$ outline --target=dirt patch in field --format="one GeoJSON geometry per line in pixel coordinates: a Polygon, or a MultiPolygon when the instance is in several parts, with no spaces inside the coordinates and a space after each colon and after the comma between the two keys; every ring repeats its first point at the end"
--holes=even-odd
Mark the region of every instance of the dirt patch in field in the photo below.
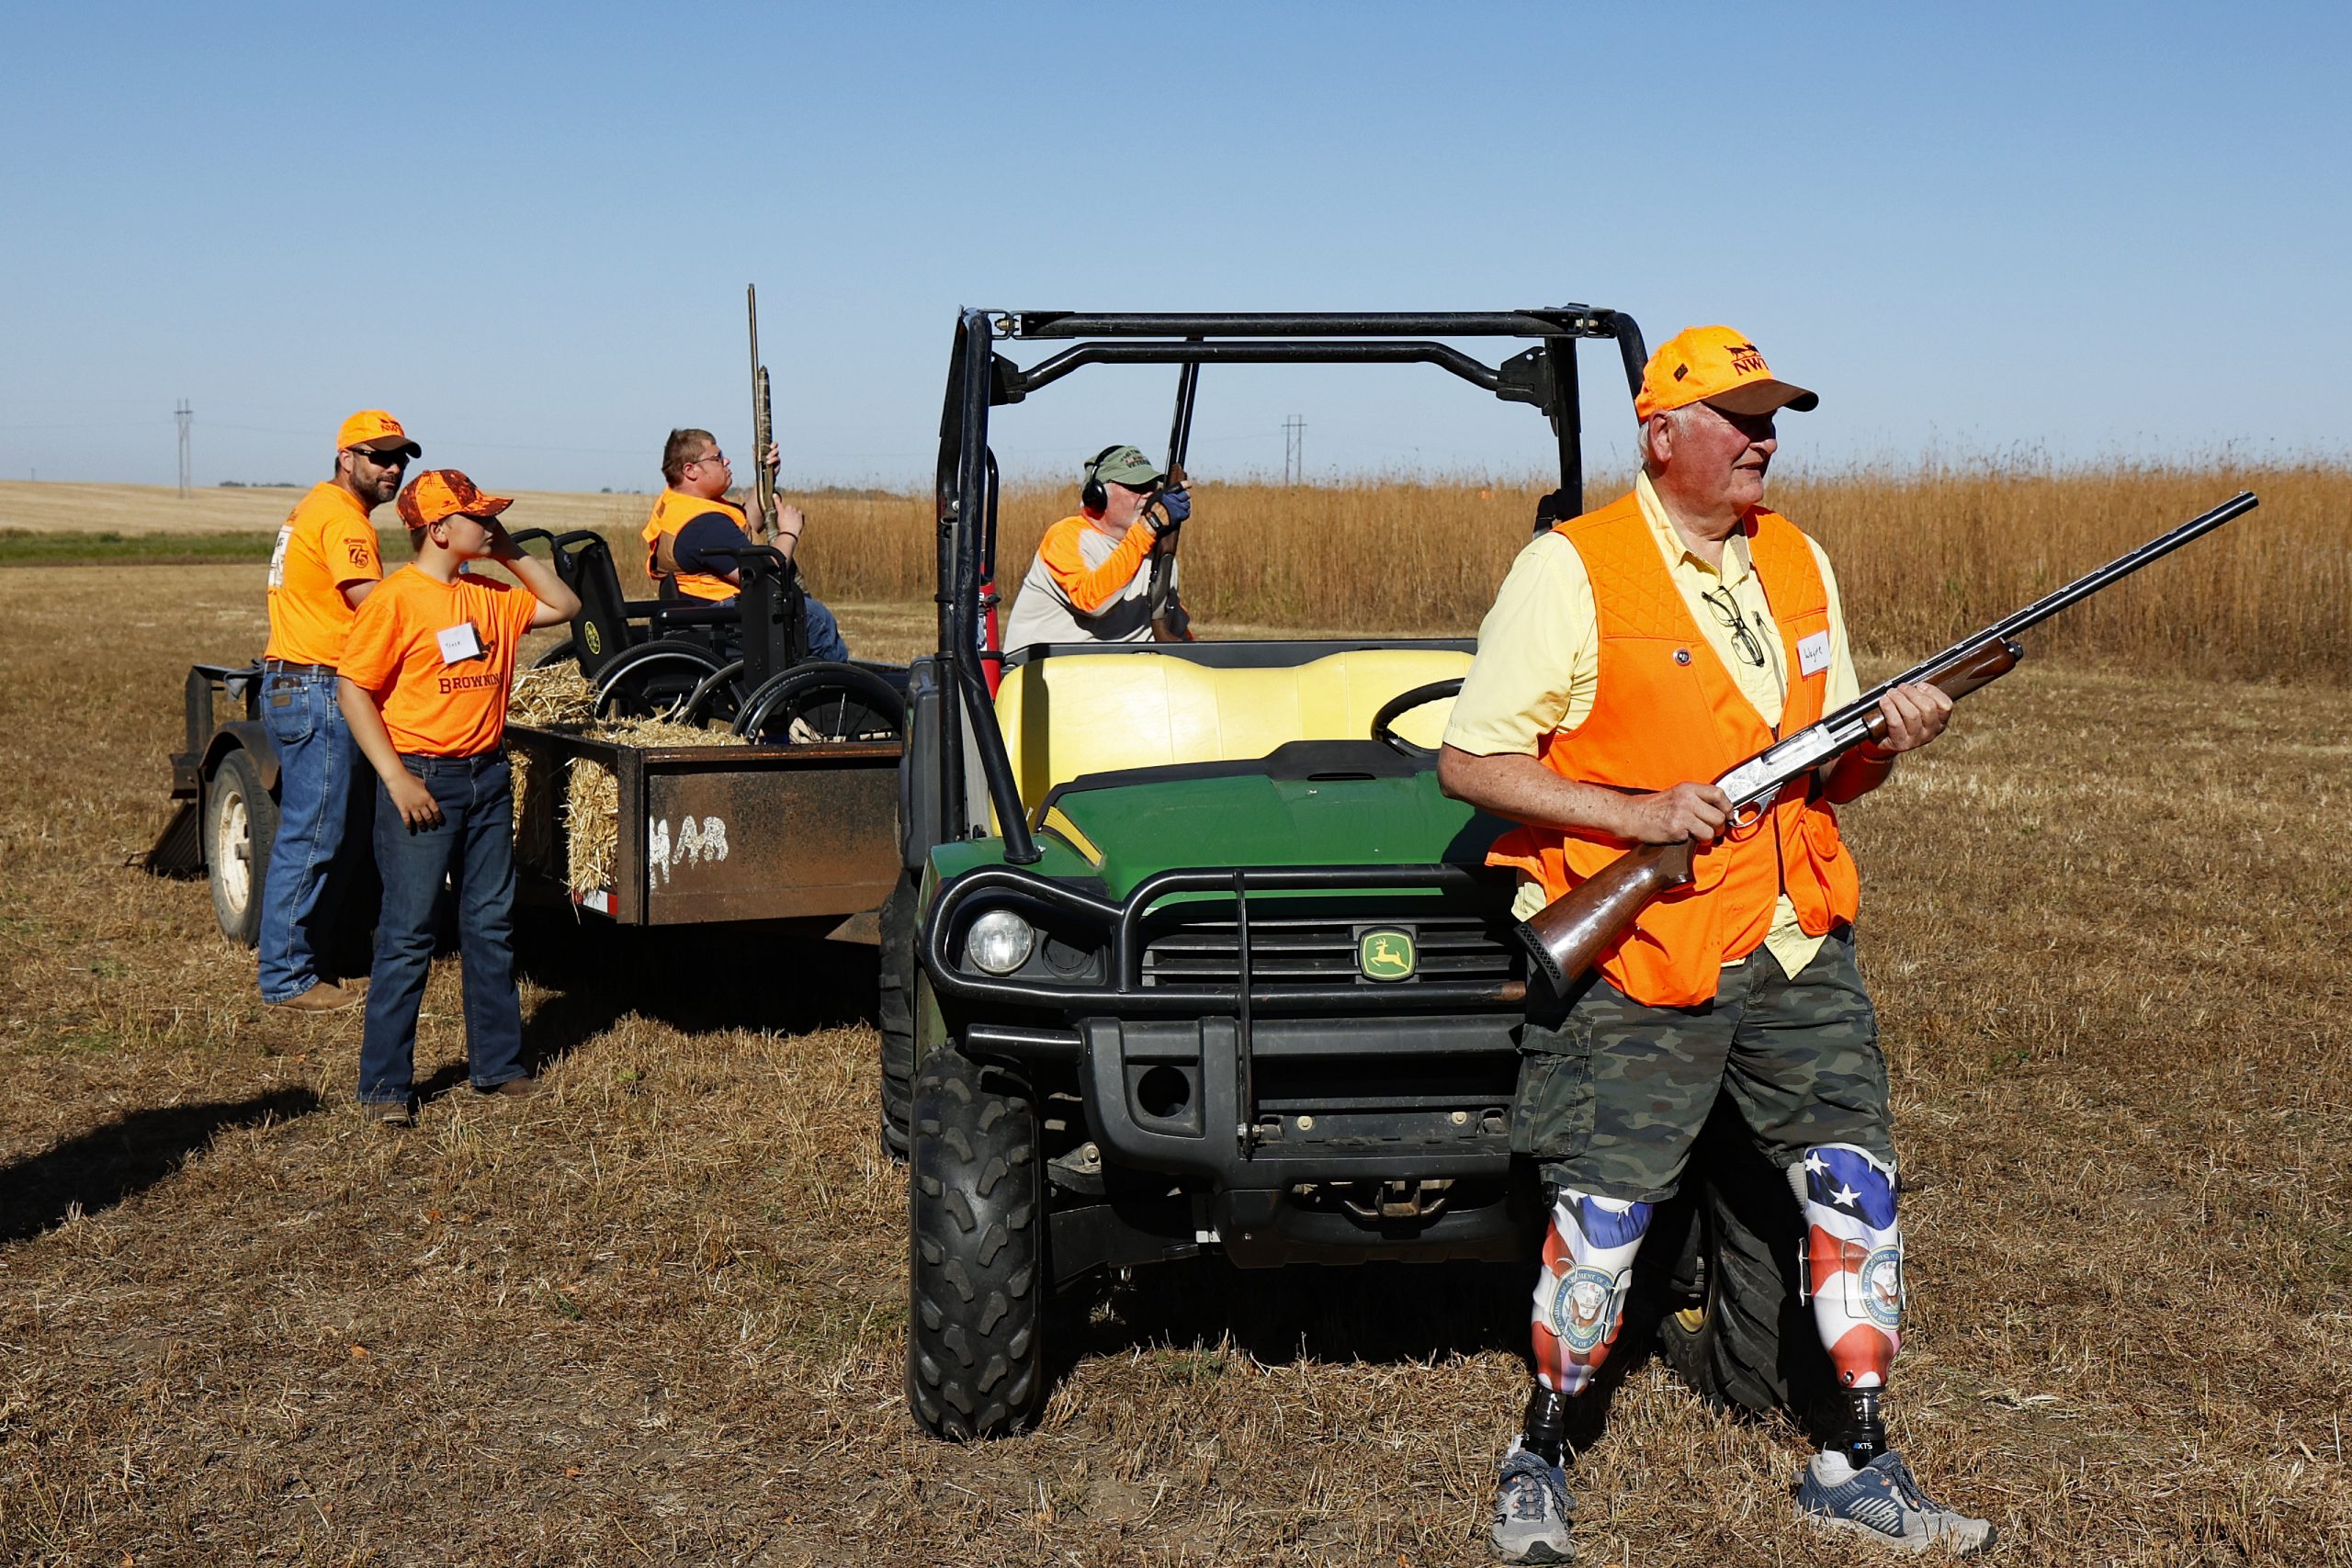
{"type": "MultiPolygon", "coordinates": [[[[287,1018],[258,1006],[249,957],[219,939],[201,884],[154,881],[123,864],[159,828],[185,664],[251,653],[262,626],[252,569],[122,569],[103,573],[0,572],[0,723],[14,739],[0,796],[0,1558],[34,1563],[1230,1562],[1479,1563],[1492,1470],[1523,1393],[1524,1268],[1240,1275],[1203,1264],[1097,1292],[1072,1314],[1067,1369],[1036,1436],[968,1450],[922,1440],[901,1406],[903,1184],[876,1145],[870,952],[773,941],[753,931],[628,936],[559,915],[524,931],[528,1041],[554,1092],[535,1102],[482,1101],[463,1087],[455,964],[436,967],[421,1033],[422,1125],[387,1136],[350,1107],[357,1020],[287,1018]]],[[[2352,803],[2352,697],[2337,691],[2135,682],[2030,666],[1969,706],[1956,733],[1847,818],[1866,874],[1863,947],[1896,1077],[1917,1292],[1893,1411],[1895,1434],[1930,1485],[2001,1523],[2013,1563],[2293,1564],[2346,1562],[2352,1508],[2339,1420],[2352,1371],[2352,967],[2344,961],[2352,882],[2331,827],[2352,803]]],[[[1710,1416],[1654,1361],[1630,1366],[1575,1473],[1587,1562],[1848,1562],[1791,1517],[1796,1434],[1710,1416]]],[[[928,607],[842,607],[854,646],[904,653],[927,637],[928,607]]]]}

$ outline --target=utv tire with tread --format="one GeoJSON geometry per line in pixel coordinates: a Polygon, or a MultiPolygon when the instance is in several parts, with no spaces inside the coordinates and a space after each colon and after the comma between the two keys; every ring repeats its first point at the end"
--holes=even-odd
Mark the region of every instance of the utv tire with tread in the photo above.
{"type": "Polygon", "coordinates": [[[1760,1414],[1781,1410],[1804,1418],[1818,1400],[1835,1390],[1834,1377],[1798,1287],[1796,1258],[1804,1221],[1783,1176],[1739,1134],[1714,1139],[1700,1218],[1705,1258],[1705,1295],[1699,1308],[1664,1314],[1657,1327],[1661,1356],[1681,1379],[1713,1405],[1760,1414]]]}
{"type": "Polygon", "coordinates": [[[1020,1431],[1035,1418],[1046,1389],[1040,1322],[1049,1292],[1045,1256],[1046,1225],[1035,1105],[1026,1086],[1003,1070],[975,1063],[951,1047],[933,1052],[914,1082],[910,1178],[910,1290],[907,1383],[910,1407],[927,1434],[955,1440],[996,1438],[1020,1431]]]}
{"type": "Polygon", "coordinates": [[[916,1052],[914,1031],[918,883],[912,874],[903,875],[879,912],[878,1017],[881,1137],[886,1151],[896,1163],[904,1164],[908,1160],[910,1119],[916,1052]]]}

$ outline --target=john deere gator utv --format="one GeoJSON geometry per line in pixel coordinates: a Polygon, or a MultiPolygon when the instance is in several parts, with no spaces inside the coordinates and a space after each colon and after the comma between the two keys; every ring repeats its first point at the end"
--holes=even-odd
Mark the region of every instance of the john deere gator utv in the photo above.
{"type": "MultiPolygon", "coordinates": [[[[1578,344],[1605,344],[1630,398],[1646,355],[1636,323],[1619,311],[1574,306],[1494,313],[1200,315],[963,311],[949,367],[937,475],[938,649],[913,665],[899,814],[906,878],[883,912],[883,1139],[910,1160],[910,1405],[926,1431],[960,1439],[1020,1430],[1046,1398],[1049,1298],[1095,1273],[1218,1252],[1238,1267],[1490,1258],[1535,1264],[1544,1207],[1531,1165],[1510,1147],[1525,964],[1508,934],[1511,884],[1482,863],[1502,825],[1440,793],[1433,752],[1475,646],[1468,637],[996,646],[998,471],[989,438],[994,414],[1101,364],[1177,367],[1169,467],[1182,464],[1201,367],[1235,364],[1432,367],[1549,423],[1560,485],[1534,525],[1583,510],[1578,344]],[[1034,342],[1058,349],[1024,367],[1003,349],[1034,342]],[[1521,345],[1507,358],[1456,344],[1521,345]]],[[[1654,1224],[1639,1292],[1675,1366],[1712,1397],[1759,1407],[1803,1394],[1817,1353],[1791,1290],[1796,1218],[1785,1187],[1734,1138],[1716,1138],[1695,1163],[1686,1198],[1654,1224]]]]}

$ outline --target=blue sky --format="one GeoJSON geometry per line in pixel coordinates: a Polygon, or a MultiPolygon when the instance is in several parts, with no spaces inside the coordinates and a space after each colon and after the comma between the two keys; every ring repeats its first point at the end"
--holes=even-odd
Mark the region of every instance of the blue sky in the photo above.
{"type": "MultiPolygon", "coordinates": [[[[1824,403],[1783,430],[1786,460],[2344,455],[2352,336],[2346,6],[1252,5],[406,6],[369,16],[298,6],[10,7],[0,37],[0,477],[170,482],[176,399],[194,404],[196,481],[308,479],[326,470],[334,424],[355,406],[392,408],[428,450],[492,488],[649,487],[668,427],[701,423],[747,446],[741,288],[757,281],[789,483],[927,481],[955,308],[1481,310],[1579,300],[1630,310],[1656,340],[1691,321],[1729,321],[1824,403]]],[[[1203,476],[1280,468],[1284,415],[1304,416],[1309,471],[1532,469],[1548,449],[1541,421],[1424,367],[1339,373],[1216,368],[1204,375],[1193,457],[1203,476]]],[[[1014,472],[1061,471],[1111,440],[1163,444],[1173,371],[1088,372],[1001,417],[999,453],[1014,472]]],[[[1631,414],[1589,355],[1587,421],[1603,458],[1627,449],[1631,414]]]]}

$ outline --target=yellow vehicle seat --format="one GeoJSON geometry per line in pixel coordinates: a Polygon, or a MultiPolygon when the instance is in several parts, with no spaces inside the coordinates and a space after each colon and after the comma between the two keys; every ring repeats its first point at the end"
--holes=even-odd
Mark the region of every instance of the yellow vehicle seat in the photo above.
{"type": "MultiPolygon", "coordinates": [[[[1472,660],[1468,652],[1437,649],[1346,649],[1301,664],[1273,668],[1214,668],[1164,653],[1135,652],[1070,655],[1033,660],[1007,670],[995,706],[1023,806],[1033,814],[1053,785],[1087,773],[1187,762],[1255,760],[1293,740],[1368,739],[1373,716],[1391,697],[1419,685],[1464,675],[1472,660]]],[[[1442,735],[1452,703],[1450,697],[1402,714],[1394,728],[1406,739],[1434,749],[1442,735]]]]}

